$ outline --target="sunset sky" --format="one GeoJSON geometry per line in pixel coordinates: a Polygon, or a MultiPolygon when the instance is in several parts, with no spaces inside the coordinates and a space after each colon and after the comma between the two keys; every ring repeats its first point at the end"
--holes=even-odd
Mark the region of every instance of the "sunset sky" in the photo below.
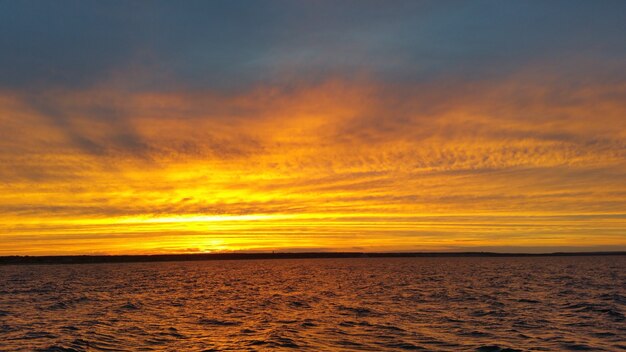
{"type": "Polygon", "coordinates": [[[0,255],[167,253],[226,251],[491,251],[524,252],[626,250],[626,1],[234,1],[0,1],[0,255]]]}

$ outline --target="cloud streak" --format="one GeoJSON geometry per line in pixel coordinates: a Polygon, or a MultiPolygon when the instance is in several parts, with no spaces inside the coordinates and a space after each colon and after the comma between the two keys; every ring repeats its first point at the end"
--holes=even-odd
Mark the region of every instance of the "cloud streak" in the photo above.
{"type": "MultiPolygon", "coordinates": [[[[47,125],[38,130],[16,125],[11,139],[3,141],[2,156],[6,162],[0,170],[4,184],[0,205],[5,222],[4,233],[16,244],[76,241],[75,232],[86,245],[108,232],[136,239],[147,252],[167,233],[179,239],[182,246],[190,246],[195,238],[203,238],[201,248],[257,249],[320,243],[345,249],[354,238],[369,248],[394,249],[452,248],[451,241],[471,240],[474,245],[565,245],[578,240],[581,246],[602,245],[623,246],[625,155],[622,88],[602,85],[571,89],[566,100],[553,99],[544,81],[526,82],[517,79],[438,91],[435,85],[427,90],[369,82],[330,81],[319,85],[303,85],[295,89],[259,88],[236,95],[208,91],[168,93],[139,92],[122,96],[107,90],[57,92],[43,104],[38,99],[4,96],[4,100],[13,102],[8,113],[47,125]],[[231,222],[229,216],[258,214],[278,215],[280,220],[231,222]],[[97,151],[76,141],[78,135],[101,147],[97,151]],[[225,217],[217,222],[202,221],[204,215],[225,217]],[[181,217],[181,221],[150,222],[154,219],[181,217]],[[131,136],[133,143],[121,143],[118,136],[131,136]],[[305,233],[310,242],[297,242],[305,233]],[[591,126],[584,121],[592,118],[598,123],[591,126]],[[432,217],[437,223],[421,220],[425,216],[432,217]],[[599,217],[600,221],[588,222],[589,216],[599,217]],[[221,244],[212,247],[209,237],[221,244]]],[[[116,236],[106,246],[110,252],[125,251],[116,236]]]]}
{"type": "Polygon", "coordinates": [[[32,3],[0,3],[0,45],[8,55],[0,57],[0,254],[37,253],[123,253],[200,250],[326,249],[417,250],[473,248],[626,248],[626,103],[623,34],[622,3],[554,2],[499,3],[487,2],[400,2],[382,9],[377,2],[337,3],[270,2],[265,6],[220,1],[191,3],[179,8],[168,2],[95,4],[79,2],[68,8],[32,3]],[[82,16],[61,22],[70,13],[82,16]]]}

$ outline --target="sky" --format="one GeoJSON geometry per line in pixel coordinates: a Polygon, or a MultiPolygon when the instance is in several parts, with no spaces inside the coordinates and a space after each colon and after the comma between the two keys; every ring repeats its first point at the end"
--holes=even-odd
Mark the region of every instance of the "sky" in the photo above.
{"type": "Polygon", "coordinates": [[[527,252],[626,250],[626,1],[397,1],[235,1],[0,1],[0,255],[184,253],[238,251],[474,251],[527,252]]]}

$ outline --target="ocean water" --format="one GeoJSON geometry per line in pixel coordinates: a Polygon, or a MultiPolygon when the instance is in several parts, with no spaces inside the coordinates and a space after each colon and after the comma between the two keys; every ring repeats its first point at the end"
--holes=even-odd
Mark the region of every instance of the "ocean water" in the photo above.
{"type": "Polygon", "coordinates": [[[59,265],[0,266],[0,351],[208,351],[303,350],[314,351],[394,351],[413,350],[436,351],[626,351],[626,256],[601,257],[322,259],[59,265]]]}

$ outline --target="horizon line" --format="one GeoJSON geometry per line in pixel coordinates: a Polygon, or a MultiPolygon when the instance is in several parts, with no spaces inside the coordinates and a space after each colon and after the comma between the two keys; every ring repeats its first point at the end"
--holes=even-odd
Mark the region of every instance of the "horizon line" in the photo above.
{"type": "Polygon", "coordinates": [[[183,254],[179,253],[161,254],[115,254],[109,255],[105,254],[95,255],[91,254],[75,255],[20,255],[0,256],[0,265],[57,264],[83,264],[149,262],[209,261],[214,260],[263,260],[286,259],[331,259],[388,258],[416,258],[471,257],[475,258],[512,257],[560,257],[583,256],[626,256],[626,251],[567,252],[525,253],[514,253],[477,251],[463,252],[277,252],[230,252],[208,253],[189,253],[183,254]]]}

